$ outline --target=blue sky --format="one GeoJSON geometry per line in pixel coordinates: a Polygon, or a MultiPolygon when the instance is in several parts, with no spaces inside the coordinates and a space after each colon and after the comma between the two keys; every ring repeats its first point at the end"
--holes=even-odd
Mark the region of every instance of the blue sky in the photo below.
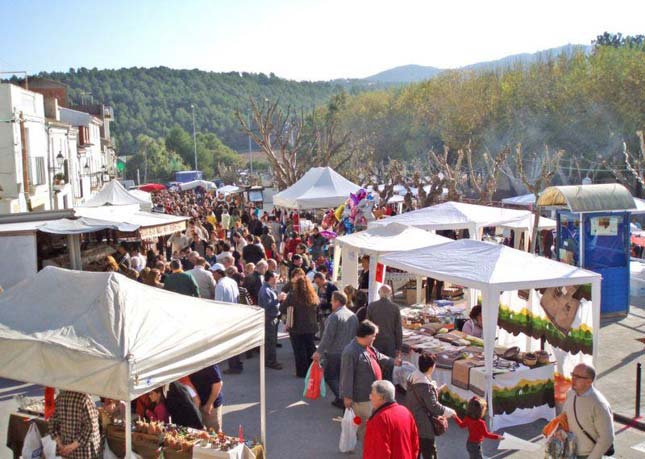
{"type": "Polygon", "coordinates": [[[523,52],[532,52],[569,43],[588,43],[605,30],[627,34],[644,33],[645,1],[569,0],[514,1],[448,0],[302,0],[185,0],[181,1],[151,0],[110,1],[78,0],[0,0],[0,71],[23,70],[33,73],[43,70],[66,70],[71,67],[105,68],[165,66],[220,71],[272,72],[282,77],[301,80],[318,80],[347,77],[364,77],[395,66],[409,64],[430,65],[444,68],[455,67],[523,52]]]}

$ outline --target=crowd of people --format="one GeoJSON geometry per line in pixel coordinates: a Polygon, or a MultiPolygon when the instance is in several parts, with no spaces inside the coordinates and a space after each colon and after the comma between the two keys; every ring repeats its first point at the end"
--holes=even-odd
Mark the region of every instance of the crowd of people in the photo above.
{"type": "MultiPolygon", "coordinates": [[[[489,432],[484,421],[486,402],[478,396],[469,401],[464,419],[439,401],[440,388],[432,379],[437,357],[429,353],[420,356],[417,370],[410,377],[404,403],[398,405],[393,380],[393,367],[402,363],[402,322],[399,306],[392,301],[392,289],[385,283],[378,291],[378,299],[368,304],[369,258],[360,259],[363,269],[357,286],[348,285],[340,289],[331,282],[332,245],[315,222],[315,215],[286,214],[278,209],[266,212],[236,195],[223,196],[198,190],[188,192],[164,191],[153,195],[154,207],[167,213],[191,217],[186,230],[154,242],[122,243],[114,255],[107,258],[104,269],[121,273],[139,282],[181,294],[213,300],[259,306],[265,311],[265,367],[279,371],[285,367],[277,359],[278,331],[281,321],[290,339],[297,377],[304,378],[313,361],[323,366],[325,381],[334,396],[332,404],[342,410],[351,409],[360,420],[358,435],[365,459],[392,458],[409,459],[438,457],[435,440],[438,434],[435,418],[454,419],[456,425],[469,431],[464,457],[481,458],[483,439],[500,439],[499,435],[489,432]]],[[[134,407],[142,418],[167,421],[169,417],[188,426],[222,429],[223,375],[244,372],[243,355],[230,358],[223,372],[216,364],[172,384],[167,392],[156,390],[138,399],[134,407]]],[[[611,413],[605,399],[591,386],[596,373],[591,366],[578,366],[574,372],[574,407],[585,426],[591,434],[580,443],[578,457],[600,458],[596,453],[613,441],[613,428],[606,415],[611,413]]],[[[482,336],[481,307],[474,307],[464,327],[471,335],[482,336]]],[[[441,297],[441,283],[429,279],[426,296],[441,297]]],[[[61,451],[68,451],[76,445],[61,434],[61,451]]],[[[569,413],[571,404],[568,399],[564,409],[569,413]]],[[[61,407],[58,413],[53,422],[59,423],[61,407]]],[[[253,358],[254,352],[248,351],[245,358],[253,358]]],[[[88,437],[77,441],[87,445],[88,437]]],[[[90,455],[65,457],[96,457],[90,455]]]]}

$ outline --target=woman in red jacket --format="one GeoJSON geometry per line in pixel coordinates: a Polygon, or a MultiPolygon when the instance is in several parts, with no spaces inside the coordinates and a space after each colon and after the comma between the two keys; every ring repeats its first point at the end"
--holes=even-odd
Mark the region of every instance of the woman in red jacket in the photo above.
{"type": "Polygon", "coordinates": [[[363,459],[417,459],[419,452],[419,439],[415,419],[408,409],[395,401],[395,386],[388,380],[377,380],[372,385],[370,396],[370,401],[374,410],[367,423],[363,449],[363,459]]]}

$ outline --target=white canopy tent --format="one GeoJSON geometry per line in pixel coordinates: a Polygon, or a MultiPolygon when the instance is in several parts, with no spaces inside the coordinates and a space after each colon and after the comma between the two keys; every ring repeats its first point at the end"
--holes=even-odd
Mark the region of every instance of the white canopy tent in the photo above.
{"type": "Polygon", "coordinates": [[[523,207],[531,208],[535,203],[535,196],[532,192],[528,194],[520,195],[508,198],[501,199],[502,204],[523,207]]]}
{"type": "MultiPolygon", "coordinates": [[[[597,357],[600,322],[601,276],[593,272],[500,245],[466,239],[404,253],[396,253],[382,256],[383,263],[396,268],[441,280],[466,286],[480,291],[482,298],[482,309],[485,370],[488,375],[492,375],[494,350],[500,300],[500,295],[503,291],[591,284],[593,347],[592,356],[595,363],[597,357]]],[[[489,407],[492,407],[492,377],[485,386],[489,407]]]]}
{"type": "Polygon", "coordinates": [[[149,209],[151,201],[135,195],[127,190],[125,188],[122,184],[115,179],[105,184],[101,190],[82,204],[81,207],[88,208],[94,208],[104,206],[132,206],[138,210],[145,207],[149,209]]]}
{"type": "Polygon", "coordinates": [[[203,180],[194,180],[192,181],[178,184],[182,191],[191,190],[196,188],[201,187],[208,191],[217,189],[217,187],[214,182],[203,180]]]}
{"type": "Polygon", "coordinates": [[[323,209],[336,207],[345,202],[351,193],[357,192],[361,187],[351,182],[339,174],[329,167],[313,167],[304,176],[290,187],[273,196],[273,205],[276,207],[301,210],[306,209],[323,209]]]}
{"type": "Polygon", "coordinates": [[[239,193],[241,191],[240,187],[233,185],[226,185],[217,189],[217,193],[220,194],[226,195],[235,193],[239,193]]]}
{"type": "MultiPolygon", "coordinates": [[[[488,227],[496,227],[509,228],[526,234],[523,240],[527,241],[533,225],[533,218],[532,213],[528,211],[486,206],[449,201],[443,203],[375,221],[369,223],[369,227],[381,226],[393,222],[416,227],[429,231],[444,230],[460,230],[467,229],[471,239],[481,240],[483,228],[488,227]]],[[[547,219],[541,224],[539,228],[555,227],[555,222],[547,219]]],[[[516,233],[516,248],[519,248],[520,237],[516,233]]]]}
{"type": "Polygon", "coordinates": [[[148,192],[141,190],[137,189],[128,190],[129,193],[139,199],[145,202],[147,204],[142,204],[141,210],[150,211],[152,210],[153,203],[152,202],[152,194],[148,192]]]}
{"type": "MultiPolygon", "coordinates": [[[[407,226],[397,223],[390,224],[335,238],[333,281],[337,280],[340,263],[342,257],[342,279],[345,284],[358,285],[358,254],[366,254],[370,256],[369,301],[376,299],[378,290],[382,284],[376,282],[376,269],[382,255],[394,252],[405,252],[417,249],[450,242],[450,239],[416,228],[407,226]]],[[[421,281],[417,278],[417,299],[420,303],[421,281]]]]}
{"type": "MultiPolygon", "coordinates": [[[[264,313],[261,308],[212,301],[184,296],[138,283],[116,273],[89,273],[49,267],[0,294],[0,376],[25,382],[92,394],[128,402],[153,389],[177,380],[200,369],[259,346],[261,350],[260,362],[264,362],[264,313]]],[[[260,364],[261,434],[265,442],[265,396],[264,365],[260,364]]],[[[130,450],[130,433],[126,437],[126,450],[130,450]]],[[[130,409],[126,413],[126,425],[130,425],[130,409]]]]}

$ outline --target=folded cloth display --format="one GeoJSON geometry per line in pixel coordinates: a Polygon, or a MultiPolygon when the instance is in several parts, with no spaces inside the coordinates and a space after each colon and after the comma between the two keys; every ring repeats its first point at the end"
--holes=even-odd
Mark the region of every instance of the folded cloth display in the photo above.
{"type": "Polygon", "coordinates": [[[455,361],[453,365],[451,383],[455,386],[466,390],[470,390],[470,370],[474,367],[484,366],[484,360],[481,358],[468,358],[455,361]]]}

